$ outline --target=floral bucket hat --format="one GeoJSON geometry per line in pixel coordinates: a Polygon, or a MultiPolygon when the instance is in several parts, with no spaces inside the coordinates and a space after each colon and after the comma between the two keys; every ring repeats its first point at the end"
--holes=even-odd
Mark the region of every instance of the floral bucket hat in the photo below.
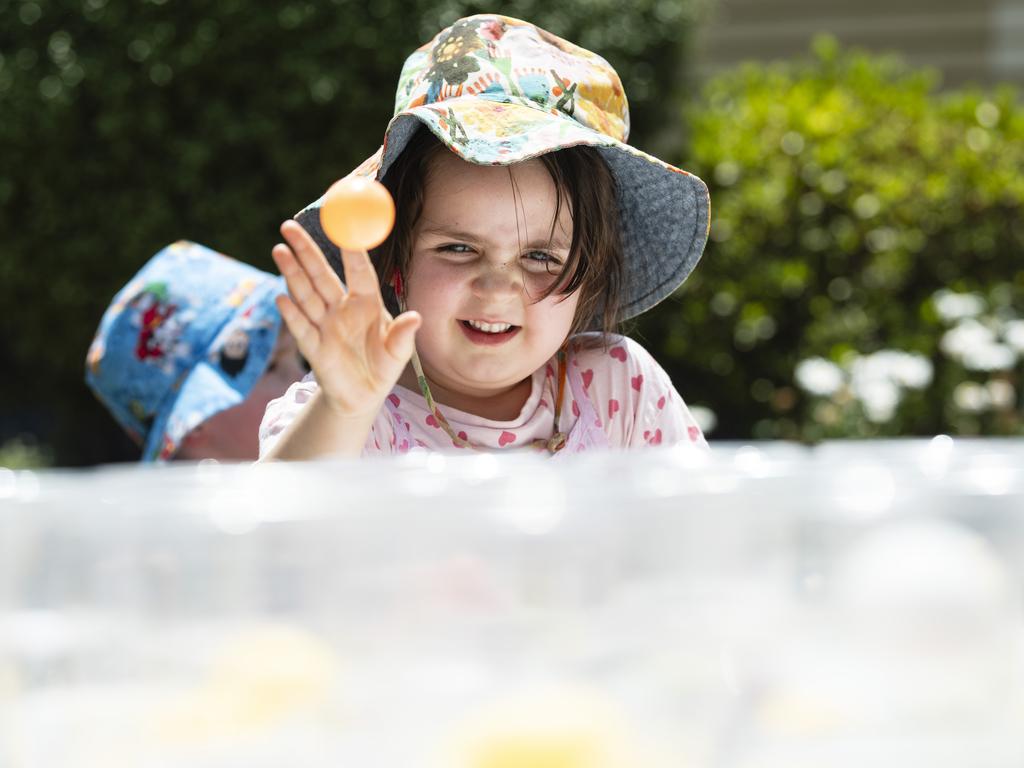
{"type": "Polygon", "coordinates": [[[115,297],[104,315],[86,358],[86,382],[125,430],[143,447],[142,461],[167,460],[175,454],[187,434],[216,413],[242,403],[266,369],[275,347],[281,321],[273,299],[287,291],[283,280],[192,242],[179,241],[159,251],[115,297]]]}
{"type": "MultiPolygon", "coordinates": [[[[707,187],[699,178],[625,144],[629,130],[628,104],[619,77],[605,59],[526,22],[498,15],[477,15],[457,21],[411,55],[405,62],[398,86],[394,116],[387,129],[382,148],[350,174],[382,179],[420,126],[426,126],[448,149],[469,162],[484,165],[512,164],[567,147],[583,145],[597,148],[615,176],[626,270],[622,307],[623,320],[639,315],[672,293],[697,265],[709,234],[710,208],[707,187]]],[[[324,234],[319,219],[320,198],[295,217],[312,236],[340,275],[342,271],[339,251],[324,234]]]]}

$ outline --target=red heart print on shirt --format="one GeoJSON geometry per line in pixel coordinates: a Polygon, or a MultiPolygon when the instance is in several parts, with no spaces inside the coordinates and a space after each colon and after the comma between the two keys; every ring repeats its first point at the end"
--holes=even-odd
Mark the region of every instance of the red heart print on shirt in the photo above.
{"type": "Polygon", "coordinates": [[[430,414],[426,416],[425,422],[427,425],[435,428],[439,428],[439,424],[433,414],[430,414]]]}
{"type": "Polygon", "coordinates": [[[609,420],[613,417],[615,413],[619,411],[620,405],[617,399],[613,398],[609,400],[608,407],[609,420]]]}
{"type": "Polygon", "coordinates": [[[393,394],[388,394],[388,399],[394,407],[398,407],[401,402],[397,395],[393,394]]]}
{"type": "Polygon", "coordinates": [[[622,362],[626,362],[627,355],[625,350],[622,346],[618,346],[611,349],[609,354],[614,358],[622,362]]]}
{"type": "Polygon", "coordinates": [[[584,389],[588,389],[591,384],[593,377],[594,373],[592,369],[588,369],[582,372],[581,376],[583,383],[584,389]]]}
{"type": "Polygon", "coordinates": [[[638,392],[640,392],[643,381],[643,374],[639,374],[631,378],[631,384],[632,388],[638,392]]]}
{"type": "Polygon", "coordinates": [[[689,426],[687,429],[689,439],[693,442],[697,442],[701,435],[700,429],[696,426],[689,426]]]}
{"type": "Polygon", "coordinates": [[[657,404],[657,408],[660,410],[664,408],[666,401],[666,397],[663,395],[658,399],[657,404]]]}
{"type": "Polygon", "coordinates": [[[508,431],[502,431],[498,441],[500,447],[504,447],[512,443],[516,440],[515,434],[508,431]]]}

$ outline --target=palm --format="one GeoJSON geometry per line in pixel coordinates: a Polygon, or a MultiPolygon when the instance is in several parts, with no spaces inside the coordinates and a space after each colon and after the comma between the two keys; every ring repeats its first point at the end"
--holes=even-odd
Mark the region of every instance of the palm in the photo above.
{"type": "Polygon", "coordinates": [[[288,284],[289,296],[279,298],[278,305],[284,319],[315,374],[322,391],[332,405],[345,415],[354,415],[377,409],[397,380],[412,354],[414,334],[419,324],[419,315],[406,312],[393,320],[384,306],[374,270],[365,252],[343,252],[343,263],[348,283],[347,289],[329,266],[319,248],[297,223],[290,221],[281,226],[287,244],[274,247],[273,256],[288,284]]]}

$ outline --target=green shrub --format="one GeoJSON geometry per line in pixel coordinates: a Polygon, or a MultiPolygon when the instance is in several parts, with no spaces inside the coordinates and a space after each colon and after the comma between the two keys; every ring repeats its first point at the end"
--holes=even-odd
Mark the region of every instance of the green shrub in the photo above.
{"type": "Polygon", "coordinates": [[[894,59],[841,50],[830,40],[820,40],[810,60],[768,67],[746,66],[712,79],[687,111],[690,131],[687,166],[708,182],[712,200],[712,238],[700,266],[675,299],[644,320],[639,328],[689,401],[709,406],[718,417],[717,437],[779,437],[815,440],[823,437],[950,433],[1022,434],[1020,383],[1024,345],[1013,319],[1024,316],[1024,111],[1014,90],[938,92],[933,74],[908,70],[894,59]],[[953,353],[943,334],[962,322],[989,329],[960,342],[999,347],[986,361],[953,353]],[[995,390],[987,406],[978,411],[978,397],[964,399],[964,382],[995,390]],[[802,368],[803,387],[794,374],[802,360],[821,359],[802,368]],[[964,293],[968,311],[948,311],[964,293]],[[826,393],[821,386],[830,380],[837,386],[826,393]]]}
{"type": "Polygon", "coordinates": [[[131,448],[82,383],[83,358],[92,334],[111,296],[149,256],[171,240],[190,238],[269,270],[278,225],[377,148],[392,109],[393,92],[404,57],[457,17],[486,10],[528,19],[604,54],[621,72],[631,99],[635,139],[642,147],[658,140],[660,127],[681,119],[668,95],[680,76],[688,24],[698,0],[642,0],[624,5],[612,0],[571,0],[567,2],[446,0],[256,4],[235,0],[116,2],[105,0],[0,0],[0,265],[0,305],[4,306],[0,366],[0,443],[25,430],[54,445],[59,464],[89,463],[133,456],[131,448]]]}

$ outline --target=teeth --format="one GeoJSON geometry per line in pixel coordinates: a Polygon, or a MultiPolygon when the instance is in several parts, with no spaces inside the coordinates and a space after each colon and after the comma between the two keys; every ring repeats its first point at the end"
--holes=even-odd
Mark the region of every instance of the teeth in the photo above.
{"type": "Polygon", "coordinates": [[[473,328],[480,331],[488,333],[502,333],[508,331],[513,325],[506,323],[487,323],[474,320],[468,320],[467,323],[473,328]]]}

